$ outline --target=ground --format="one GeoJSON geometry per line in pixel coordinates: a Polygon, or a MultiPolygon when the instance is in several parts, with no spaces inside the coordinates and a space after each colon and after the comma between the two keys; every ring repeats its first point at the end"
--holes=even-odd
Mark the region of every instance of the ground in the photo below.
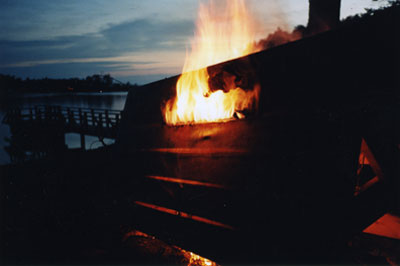
{"type": "MultiPolygon", "coordinates": [[[[115,179],[116,173],[107,149],[96,153],[86,154],[74,152],[50,159],[16,165],[1,166],[1,264],[143,264],[208,265],[212,263],[189,252],[141,232],[132,227],[126,215],[130,208],[117,193],[119,189],[115,179]]],[[[390,264],[395,265],[400,263],[400,241],[385,237],[360,232],[350,241],[344,256],[346,264],[390,264]]]]}

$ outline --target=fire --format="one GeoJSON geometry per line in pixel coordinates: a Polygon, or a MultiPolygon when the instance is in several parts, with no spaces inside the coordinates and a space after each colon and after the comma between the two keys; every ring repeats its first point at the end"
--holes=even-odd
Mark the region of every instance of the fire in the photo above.
{"type": "Polygon", "coordinates": [[[166,104],[164,112],[164,117],[167,124],[173,125],[178,124],[219,121],[232,119],[236,115],[237,119],[245,116],[240,112],[256,108],[258,100],[259,86],[246,90],[235,85],[234,77],[224,78],[224,82],[228,88],[221,88],[221,90],[211,90],[209,86],[209,73],[205,67],[255,52],[255,24],[245,4],[245,0],[234,0],[214,1],[210,0],[208,5],[200,3],[195,35],[190,52],[186,57],[182,73],[176,85],[176,97],[169,100],[166,104]],[[222,9],[216,3],[224,5],[222,9]]]}

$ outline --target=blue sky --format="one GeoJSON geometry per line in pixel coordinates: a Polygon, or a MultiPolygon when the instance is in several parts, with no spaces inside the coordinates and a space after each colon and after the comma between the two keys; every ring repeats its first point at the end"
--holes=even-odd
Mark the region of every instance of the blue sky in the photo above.
{"type": "MultiPolygon", "coordinates": [[[[100,0],[71,0],[65,1],[43,0],[0,0],[0,73],[13,75],[24,78],[38,78],[47,77],[54,78],[85,77],[93,74],[108,73],[120,80],[143,84],[180,73],[188,45],[193,34],[198,2],[197,0],[118,0],[114,1],[100,0]]],[[[262,24],[259,35],[265,36],[279,27],[289,29],[299,24],[306,24],[308,13],[308,0],[247,0],[262,24]]],[[[342,0],[341,18],[360,13],[366,8],[376,8],[388,2],[384,0],[342,0]]]]}

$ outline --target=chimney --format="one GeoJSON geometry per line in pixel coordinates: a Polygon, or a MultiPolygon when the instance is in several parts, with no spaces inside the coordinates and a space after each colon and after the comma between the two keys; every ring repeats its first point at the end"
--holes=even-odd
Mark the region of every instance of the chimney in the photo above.
{"type": "Polygon", "coordinates": [[[340,10],[341,0],[309,0],[309,18],[307,27],[307,31],[309,34],[313,34],[328,30],[336,27],[340,20],[340,10]]]}

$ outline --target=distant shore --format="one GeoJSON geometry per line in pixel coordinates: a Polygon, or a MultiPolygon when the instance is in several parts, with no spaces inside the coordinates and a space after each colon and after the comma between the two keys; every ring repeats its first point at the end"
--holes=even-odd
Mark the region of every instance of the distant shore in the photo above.
{"type": "Polygon", "coordinates": [[[29,78],[23,79],[13,76],[0,74],[0,83],[1,87],[0,92],[0,96],[19,95],[29,93],[71,93],[82,92],[87,93],[118,92],[125,92],[132,88],[139,87],[139,85],[128,82],[124,83],[112,77],[108,74],[104,75],[92,75],[82,79],[78,78],[58,79],[43,78],[41,79],[31,79],[29,78]]]}

